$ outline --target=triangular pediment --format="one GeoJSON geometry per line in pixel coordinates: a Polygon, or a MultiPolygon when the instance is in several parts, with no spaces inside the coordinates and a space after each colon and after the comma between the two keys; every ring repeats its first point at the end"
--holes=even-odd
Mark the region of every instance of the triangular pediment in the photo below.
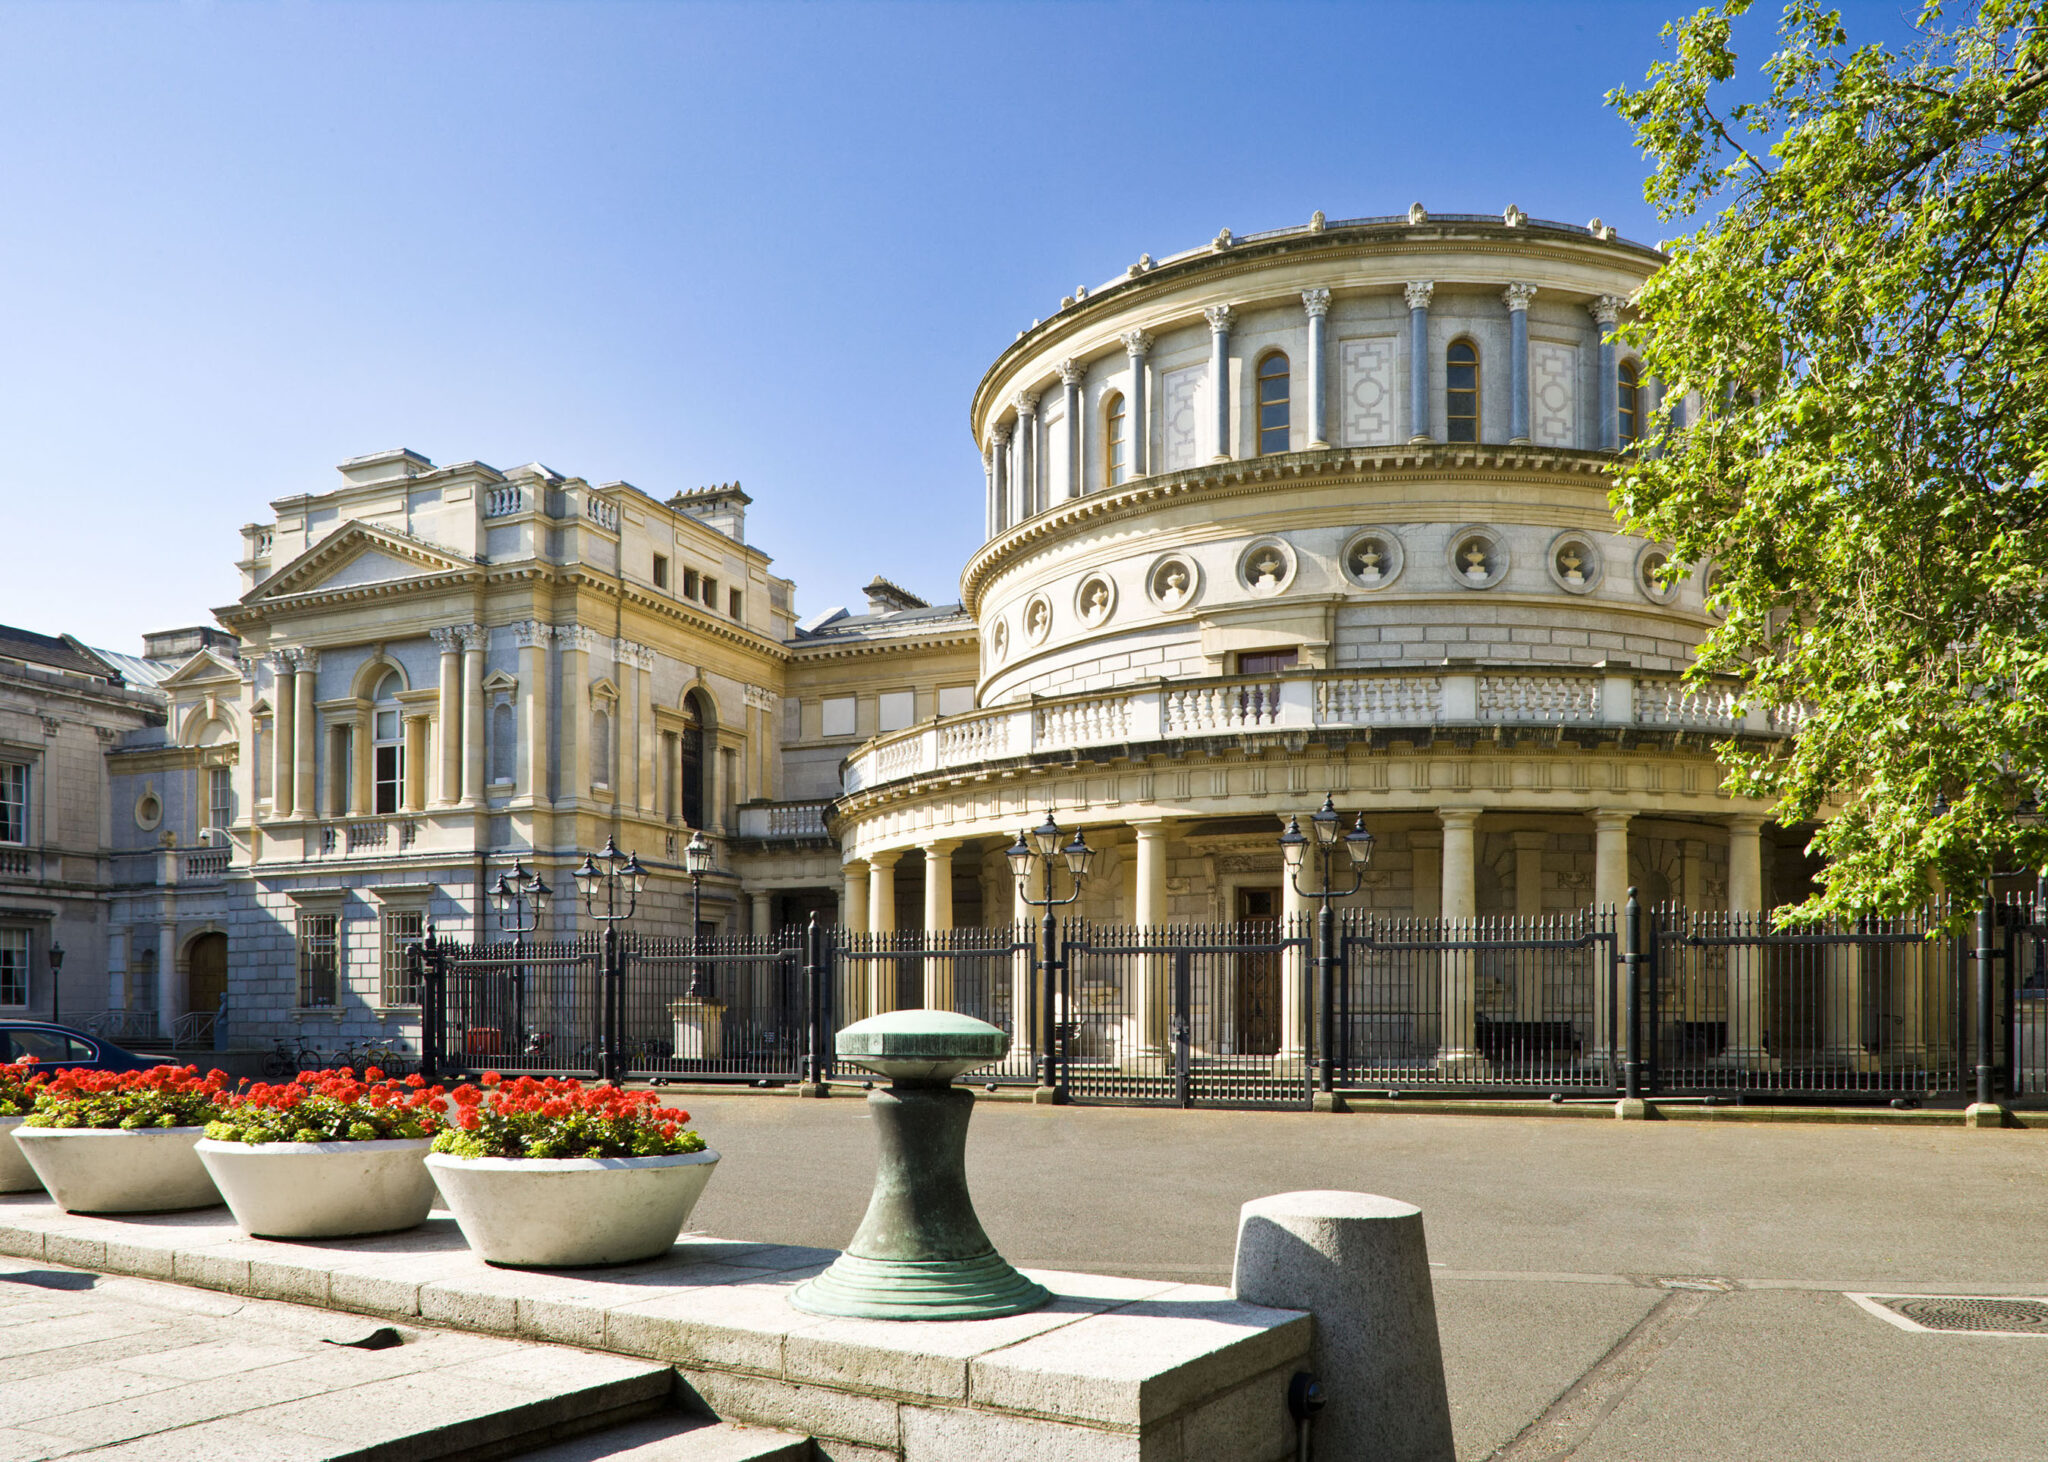
{"type": "Polygon", "coordinates": [[[249,606],[306,596],[360,591],[473,571],[477,566],[445,550],[397,532],[352,520],[279,569],[242,599],[249,606]]]}
{"type": "Polygon", "coordinates": [[[239,684],[241,677],[240,667],[209,649],[201,649],[158,683],[160,689],[169,690],[187,689],[202,684],[227,681],[239,684]]]}

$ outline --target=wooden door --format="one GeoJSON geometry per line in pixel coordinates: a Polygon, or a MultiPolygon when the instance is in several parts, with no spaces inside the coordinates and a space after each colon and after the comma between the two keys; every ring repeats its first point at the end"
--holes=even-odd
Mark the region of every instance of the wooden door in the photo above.
{"type": "MultiPolygon", "coordinates": [[[[1244,953],[1236,956],[1234,999],[1235,1051],[1248,1054],[1272,1054],[1279,1050],[1280,1018],[1280,957],[1271,953],[1244,953]]],[[[1242,887],[1237,890],[1235,913],[1243,938],[1263,940],[1273,938],[1280,914],[1280,890],[1276,887],[1242,887]]]]}

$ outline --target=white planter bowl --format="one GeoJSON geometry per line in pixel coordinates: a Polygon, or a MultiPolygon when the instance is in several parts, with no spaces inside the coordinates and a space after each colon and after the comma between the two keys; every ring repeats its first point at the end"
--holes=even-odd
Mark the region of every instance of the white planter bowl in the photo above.
{"type": "Polygon", "coordinates": [[[424,1164],[431,1138],[311,1143],[283,1142],[253,1144],[203,1139],[195,1146],[197,1154],[243,1231],[254,1238],[331,1238],[391,1232],[415,1227],[426,1220],[436,1190],[424,1164]]]}
{"type": "Polygon", "coordinates": [[[0,1117],[0,1193],[38,1191],[42,1186],[14,1140],[13,1133],[23,1120],[20,1115],[0,1117]]]}
{"type": "Polygon", "coordinates": [[[15,1128],[15,1140],[35,1174],[59,1207],[69,1212],[114,1213],[168,1211],[213,1206],[222,1200],[194,1149],[205,1128],[198,1126],[141,1130],[25,1127],[15,1128]]]}
{"type": "Polygon", "coordinates": [[[661,1256],[673,1245],[720,1157],[714,1149],[695,1153],[626,1159],[467,1159],[436,1153],[425,1162],[471,1249],[487,1262],[514,1266],[569,1267],[625,1263],[661,1256]]]}

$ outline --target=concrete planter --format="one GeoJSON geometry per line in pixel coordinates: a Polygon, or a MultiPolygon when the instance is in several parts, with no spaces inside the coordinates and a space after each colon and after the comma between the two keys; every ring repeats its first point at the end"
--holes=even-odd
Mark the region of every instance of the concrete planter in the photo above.
{"type": "Polygon", "coordinates": [[[246,1143],[200,1140],[195,1150],[243,1231],[254,1238],[331,1238],[385,1233],[415,1227],[426,1220],[436,1190],[425,1166],[431,1138],[362,1141],[246,1143]]]}
{"type": "Polygon", "coordinates": [[[672,1247],[720,1156],[708,1149],[697,1153],[626,1159],[467,1159],[436,1153],[425,1163],[471,1249],[487,1262],[512,1266],[571,1267],[625,1263],[657,1257],[672,1247]]]}
{"type": "Polygon", "coordinates": [[[205,1129],[199,1126],[139,1130],[25,1127],[15,1129],[15,1140],[34,1173],[59,1207],[68,1212],[107,1213],[156,1212],[214,1206],[223,1200],[194,1149],[205,1129]]]}
{"type": "Polygon", "coordinates": [[[24,1118],[17,1116],[0,1117],[0,1192],[18,1192],[39,1190],[42,1185],[21,1152],[12,1135],[24,1118]]]}

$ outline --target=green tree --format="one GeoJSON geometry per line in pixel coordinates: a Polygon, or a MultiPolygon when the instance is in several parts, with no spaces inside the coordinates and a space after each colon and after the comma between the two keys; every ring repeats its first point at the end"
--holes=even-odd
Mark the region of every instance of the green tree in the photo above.
{"type": "Polygon", "coordinates": [[[2048,40],[2045,1],[1987,0],[1965,21],[1925,8],[1908,46],[1852,45],[1837,13],[1794,2],[1759,78],[1739,79],[1731,32],[1749,0],[1735,0],[1665,27],[1669,55],[1637,90],[1609,94],[1653,166],[1644,191],[1664,222],[1696,230],[1666,244],[1671,260],[1636,296],[1639,318],[1624,332],[1666,387],[1666,411],[1690,393],[1694,419],[1671,423],[1617,474],[1614,503],[1630,529],[1672,544],[1675,566],[1709,565],[1719,619],[1695,671],[1739,674],[1752,701],[1807,717],[1789,748],[1727,751],[1731,789],[1774,800],[1780,822],[1825,818],[1814,839],[1823,888],[1798,914],[1892,911],[1923,898],[1934,880],[1964,891],[1995,870],[2048,866],[2038,807],[2048,796],[2048,377],[2048,40]]]}

